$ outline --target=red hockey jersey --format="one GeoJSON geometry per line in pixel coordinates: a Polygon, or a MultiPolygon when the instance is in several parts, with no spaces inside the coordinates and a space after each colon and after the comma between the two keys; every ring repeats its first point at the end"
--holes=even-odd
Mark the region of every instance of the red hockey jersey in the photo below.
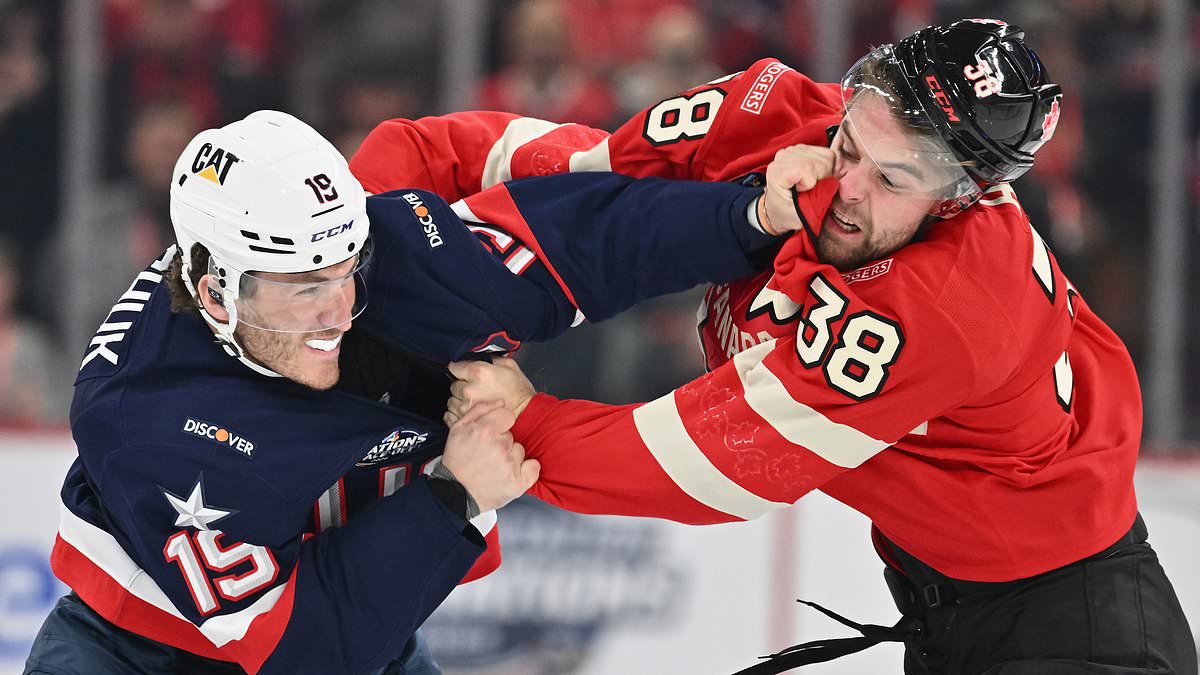
{"type": "MultiPolygon", "coordinates": [[[[761,275],[709,289],[700,312],[700,331],[710,373],[647,405],[612,406],[537,395],[519,419],[513,433],[543,465],[535,495],[572,511],[663,517],[694,524],[754,518],[819,489],[868,516],[885,536],[948,576],[995,582],[1028,577],[1103,550],[1131,526],[1136,510],[1132,478],[1142,428],[1139,387],[1127,350],[1070,285],[1006,184],[957,217],[937,223],[915,241],[889,257],[845,274],[816,261],[809,232],[795,234],[761,275]]],[[[734,180],[764,169],[778,149],[795,143],[826,144],[826,129],[840,121],[841,101],[835,85],[819,84],[774,60],[762,60],[744,72],[657,103],[609,136],[586,127],[553,124],[496,113],[467,113],[431,121],[386,123],[375,132],[352,164],[368,189],[381,190],[414,177],[395,153],[420,148],[430,188],[454,198],[502,180],[557,171],[601,170],[707,180],[734,180]]],[[[809,223],[819,224],[837,186],[826,180],[800,200],[809,223]]]]}

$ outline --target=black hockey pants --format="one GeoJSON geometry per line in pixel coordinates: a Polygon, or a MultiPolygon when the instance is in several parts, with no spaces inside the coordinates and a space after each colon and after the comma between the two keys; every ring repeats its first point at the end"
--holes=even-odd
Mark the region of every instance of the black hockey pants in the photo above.
{"type": "Polygon", "coordinates": [[[812,603],[806,603],[861,633],[861,637],[818,640],[790,647],[734,675],[773,675],[802,665],[824,662],[886,641],[905,642],[904,674],[914,675],[1197,675],[1196,644],[1176,595],[1147,539],[1147,529],[1139,514],[1132,528],[1112,546],[1081,561],[1026,579],[997,583],[970,582],[948,578],[876,533],[876,542],[884,556],[899,564],[885,567],[885,578],[902,617],[894,627],[858,624],[812,603]]]}
{"type": "Polygon", "coordinates": [[[889,542],[881,541],[903,569],[886,568],[885,576],[900,612],[917,620],[905,640],[905,675],[1070,675],[1074,674],[1149,675],[1197,675],[1197,647],[1176,595],[1147,539],[1147,528],[1139,515],[1130,531],[1110,547],[1087,559],[1031,578],[1001,583],[966,582],[946,577],[889,542]]]}

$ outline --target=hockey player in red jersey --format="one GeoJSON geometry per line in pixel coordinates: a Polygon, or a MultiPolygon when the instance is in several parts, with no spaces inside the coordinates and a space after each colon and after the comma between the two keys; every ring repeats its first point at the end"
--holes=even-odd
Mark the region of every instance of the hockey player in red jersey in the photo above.
{"type": "MultiPolygon", "coordinates": [[[[796,214],[774,213],[773,218],[799,217],[803,226],[759,275],[709,289],[700,311],[700,333],[710,373],[652,402],[618,407],[536,394],[512,362],[457,364],[449,421],[477,402],[500,398],[520,414],[512,433],[543,466],[534,495],[578,512],[654,516],[697,525],[755,518],[818,489],[872,518],[873,538],[902,618],[894,628],[868,630],[866,637],[787,650],[745,672],[770,673],[843,655],[886,639],[906,642],[906,673],[1196,673],[1196,647],[1177,598],[1147,541],[1131,481],[1141,436],[1139,384],[1126,348],[1065,277],[1007,183],[1031,168],[1035,151],[1052,136],[1062,96],[1018,28],[993,20],[970,20],[927,29],[868,53],[839,84],[818,84],[772,59],[655,105],[610,136],[588,139],[589,130],[508,119],[482,163],[464,156],[455,179],[489,181],[542,172],[600,169],[713,180],[756,179],[779,147],[801,145],[784,152],[792,169],[766,175],[767,190],[796,189],[796,214]]],[[[378,165],[371,152],[358,159],[361,170],[378,165]]]]}

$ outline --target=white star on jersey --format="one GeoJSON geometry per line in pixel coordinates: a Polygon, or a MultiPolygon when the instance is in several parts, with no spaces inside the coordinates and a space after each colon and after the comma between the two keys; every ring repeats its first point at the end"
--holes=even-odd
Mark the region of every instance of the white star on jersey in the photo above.
{"type": "Polygon", "coordinates": [[[208,507],[204,503],[201,481],[198,477],[196,484],[188,497],[184,500],[163,489],[163,494],[173,509],[177,511],[179,515],[175,521],[175,525],[181,527],[193,527],[202,531],[208,531],[210,523],[229,515],[231,511],[208,507]]]}

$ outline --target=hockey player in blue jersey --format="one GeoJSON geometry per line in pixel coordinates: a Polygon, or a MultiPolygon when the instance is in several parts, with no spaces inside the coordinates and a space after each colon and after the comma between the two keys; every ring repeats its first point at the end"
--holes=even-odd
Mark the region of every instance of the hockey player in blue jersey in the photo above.
{"type": "Polygon", "coordinates": [[[309,126],[283,113],[261,112],[194,138],[178,162],[171,188],[171,212],[178,243],[135,278],[88,346],[78,373],[70,420],[79,455],[62,487],[62,521],[52,557],[54,572],[72,588],[43,624],[27,664],[28,673],[437,673],[416,629],[458,583],[489,571],[499,562],[494,510],[527,490],[539,470],[507,432],[514,418],[502,409],[484,408],[448,431],[441,421],[450,381],[441,366],[474,353],[509,352],[523,341],[550,339],[584,318],[600,321],[645,297],[747,275],[755,259],[776,244],[759,222],[764,196],[738,185],[635,180],[610,174],[563,175],[499,185],[451,206],[429,191],[401,190],[367,198],[340,155],[309,126]]]}

